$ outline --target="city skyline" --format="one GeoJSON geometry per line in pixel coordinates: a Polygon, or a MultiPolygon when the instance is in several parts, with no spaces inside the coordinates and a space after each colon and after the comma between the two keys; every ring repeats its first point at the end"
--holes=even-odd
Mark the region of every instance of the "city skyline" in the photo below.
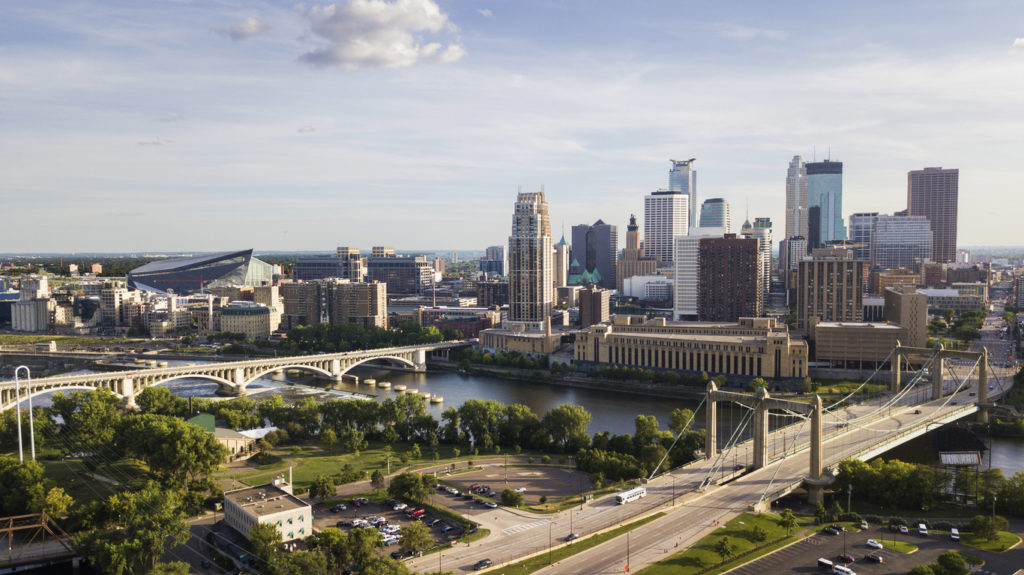
{"type": "Polygon", "coordinates": [[[667,159],[697,157],[701,197],[720,197],[780,224],[784,222],[786,165],[796,153],[808,161],[836,158],[844,161],[843,221],[856,212],[892,213],[903,208],[908,172],[936,165],[962,170],[957,246],[1012,245],[1014,165],[1024,148],[1016,131],[1024,114],[1016,103],[1024,82],[1023,7],[1010,3],[970,6],[954,3],[848,6],[746,4],[746,9],[654,2],[640,7],[403,1],[397,4],[355,0],[334,6],[269,2],[167,6],[110,1],[6,5],[0,23],[0,103],[3,107],[4,253],[238,250],[329,251],[340,245],[478,249],[504,243],[508,233],[507,208],[517,191],[546,189],[553,222],[622,221],[643,206],[643,197],[665,186],[667,159]],[[362,53],[344,41],[354,35],[367,43],[362,53]]]}

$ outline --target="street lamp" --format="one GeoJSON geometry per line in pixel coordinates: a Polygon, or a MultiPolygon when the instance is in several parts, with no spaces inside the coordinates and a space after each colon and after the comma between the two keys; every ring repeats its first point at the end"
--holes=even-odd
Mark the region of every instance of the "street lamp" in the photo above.
{"type": "Polygon", "coordinates": [[[676,477],[672,476],[672,505],[674,508],[675,500],[675,478],[676,477]]]}
{"type": "Polygon", "coordinates": [[[553,523],[549,521],[549,566],[552,562],[552,529],[553,523]]]}
{"type": "Polygon", "coordinates": [[[24,365],[20,365],[15,370],[16,405],[18,428],[19,454],[19,463],[24,464],[22,441],[20,397],[20,382],[19,375],[20,371],[24,369],[27,377],[27,381],[26,385],[28,402],[29,426],[31,457],[33,461],[36,459],[35,451],[33,414],[30,369],[24,365]]]}

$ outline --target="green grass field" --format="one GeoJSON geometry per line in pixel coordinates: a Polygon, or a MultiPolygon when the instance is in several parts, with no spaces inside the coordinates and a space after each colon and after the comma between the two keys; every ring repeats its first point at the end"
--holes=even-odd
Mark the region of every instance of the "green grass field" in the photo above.
{"type": "Polygon", "coordinates": [[[995,552],[1003,552],[1019,544],[1022,541],[1020,537],[1010,532],[1000,531],[996,540],[989,540],[977,537],[968,532],[961,535],[961,542],[965,545],[984,551],[995,552]]]}
{"type": "Polygon", "coordinates": [[[906,542],[897,539],[895,542],[891,539],[883,539],[878,541],[883,545],[884,548],[903,553],[912,553],[917,551],[918,547],[906,542]]]}
{"type": "Polygon", "coordinates": [[[606,542],[665,515],[662,511],[653,515],[608,531],[579,540],[570,545],[565,545],[548,553],[543,553],[519,562],[489,571],[513,575],[525,575],[539,570],[551,564],[572,556],[606,542]]]}
{"type": "MultiPolygon", "coordinates": [[[[755,514],[745,513],[729,521],[726,525],[704,538],[691,548],[652,565],[642,570],[643,575],[691,575],[722,563],[722,557],[713,550],[718,541],[726,537],[736,546],[733,556],[739,555],[761,545],[773,542],[772,548],[767,548],[758,553],[744,557],[738,562],[746,562],[787,543],[796,538],[787,536],[786,530],[778,525],[778,515],[769,513],[755,514]],[[768,537],[764,541],[755,542],[752,534],[755,526],[760,527],[768,537]]],[[[722,570],[736,566],[731,564],[721,566],[722,570]]]]}

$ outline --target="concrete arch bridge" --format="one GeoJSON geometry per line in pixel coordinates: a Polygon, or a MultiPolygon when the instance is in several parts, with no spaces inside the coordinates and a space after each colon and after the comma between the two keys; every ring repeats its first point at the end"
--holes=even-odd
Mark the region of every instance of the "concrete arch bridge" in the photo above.
{"type": "MultiPolygon", "coordinates": [[[[134,397],[145,388],[184,378],[198,378],[218,383],[218,392],[227,395],[241,395],[249,384],[265,375],[279,370],[302,369],[327,379],[338,381],[352,368],[370,361],[385,361],[419,371],[425,371],[428,355],[447,356],[450,350],[469,346],[467,341],[441,343],[326,354],[267,358],[228,362],[76,375],[59,376],[32,379],[31,396],[56,390],[69,389],[91,389],[106,388],[125,400],[127,405],[134,405],[134,397]]],[[[13,408],[19,400],[15,382],[0,383],[0,412],[13,408]]],[[[28,398],[23,380],[20,401],[28,398]]]]}

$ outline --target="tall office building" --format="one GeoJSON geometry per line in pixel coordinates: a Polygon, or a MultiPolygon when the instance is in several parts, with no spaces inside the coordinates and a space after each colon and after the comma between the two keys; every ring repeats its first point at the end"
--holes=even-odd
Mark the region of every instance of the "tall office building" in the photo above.
{"type": "Polygon", "coordinates": [[[908,176],[907,207],[909,216],[924,216],[929,220],[933,237],[933,261],[941,263],[955,262],[957,253],[958,183],[959,169],[944,169],[940,167],[929,167],[922,170],[909,171],[908,176]]]}
{"type": "Polygon", "coordinates": [[[669,173],[669,191],[676,192],[680,192],[687,195],[688,199],[689,212],[687,220],[687,227],[697,227],[696,221],[697,197],[696,170],[694,166],[695,158],[684,161],[670,160],[672,167],[669,173]]]}
{"type": "Polygon", "coordinates": [[[658,264],[654,259],[645,257],[644,248],[640,245],[638,226],[635,215],[631,214],[629,223],[627,227],[626,246],[622,251],[616,265],[616,289],[621,293],[623,289],[623,283],[625,279],[635,276],[641,276],[653,274],[658,264]]]}
{"type": "Polygon", "coordinates": [[[849,215],[849,235],[853,245],[854,258],[858,260],[867,261],[871,258],[871,237],[875,222],[880,214],[876,212],[868,213],[857,213],[849,215]]]}
{"type": "Polygon", "coordinates": [[[806,163],[808,199],[808,231],[812,249],[824,246],[829,242],[847,239],[847,233],[842,214],[842,162],[826,161],[806,163]],[[817,234],[815,234],[815,224],[817,224],[817,234]]]}
{"type": "Polygon", "coordinates": [[[358,248],[348,247],[337,247],[335,256],[324,256],[299,259],[296,263],[293,272],[293,277],[297,280],[309,280],[329,278],[339,278],[348,279],[354,282],[364,281],[367,273],[366,266],[358,248]]]}
{"type": "Polygon", "coordinates": [[[701,205],[699,227],[703,228],[718,227],[725,228],[727,234],[731,232],[731,220],[730,207],[727,201],[722,198],[710,198],[701,205]]]}
{"type": "Polygon", "coordinates": [[[580,327],[585,328],[596,324],[609,322],[610,318],[610,297],[611,291],[592,285],[579,290],[578,297],[579,315],[580,327]]]}
{"type": "Polygon", "coordinates": [[[555,288],[568,286],[568,276],[571,259],[571,253],[570,248],[563,235],[558,243],[553,247],[553,272],[553,285],[555,288]]]}
{"type": "Polygon", "coordinates": [[[870,263],[874,270],[899,269],[907,269],[920,270],[922,263],[933,255],[933,236],[928,219],[923,216],[899,216],[877,215],[872,230],[870,248],[870,263]]]}
{"type": "Polygon", "coordinates": [[[798,329],[808,329],[813,318],[827,322],[858,322],[863,320],[863,292],[865,268],[865,262],[853,259],[853,251],[841,248],[833,249],[813,249],[811,257],[801,260],[798,265],[797,298],[797,313],[798,329]]]}
{"type": "Polygon", "coordinates": [[[617,287],[616,277],[618,252],[617,227],[599,220],[592,225],[577,225],[572,227],[572,237],[571,260],[579,263],[589,280],[582,283],[568,282],[578,286],[587,283],[594,283],[605,289],[613,290],[617,287]]]}
{"type": "Polygon", "coordinates": [[[787,172],[786,185],[786,204],[785,239],[797,236],[808,236],[808,192],[807,171],[801,156],[795,155],[791,161],[787,172]]]}
{"type": "Polygon", "coordinates": [[[434,268],[425,256],[397,256],[392,248],[374,247],[367,266],[367,282],[379,281],[387,285],[387,293],[392,294],[403,294],[408,295],[426,293],[432,286],[434,275],[434,268]]]}
{"type": "Polygon", "coordinates": [[[345,279],[332,278],[301,282],[291,282],[282,284],[281,289],[284,311],[281,322],[286,330],[299,325],[314,325],[320,323],[342,324],[352,323],[365,327],[387,327],[387,285],[379,282],[357,283],[345,279]]]}
{"type": "Polygon", "coordinates": [[[726,232],[724,228],[693,228],[688,235],[675,237],[674,283],[673,320],[696,321],[698,317],[699,294],[702,286],[699,282],[699,268],[700,240],[707,238],[723,238],[726,232]]]}
{"type": "Polygon", "coordinates": [[[486,248],[485,255],[480,261],[480,271],[489,276],[494,277],[499,277],[505,274],[505,246],[491,246],[486,248]]]}
{"type": "Polygon", "coordinates": [[[698,321],[736,322],[742,317],[760,317],[762,313],[760,252],[758,241],[752,238],[739,238],[734,234],[727,234],[722,238],[703,238],[699,240],[698,270],[698,284],[704,288],[699,290],[698,301],[698,321]]]}
{"type": "Polygon", "coordinates": [[[771,277],[772,222],[770,218],[764,217],[756,218],[752,226],[745,222],[742,236],[758,240],[761,274],[762,289],[761,287],[762,308],[766,308],[768,299],[771,277]]]}
{"type": "Polygon", "coordinates": [[[884,289],[884,320],[906,327],[908,339],[903,345],[921,348],[925,347],[927,342],[927,327],[928,315],[927,296],[923,293],[918,292],[915,287],[900,284],[884,289]]]}
{"type": "Polygon", "coordinates": [[[664,265],[670,265],[673,260],[674,237],[687,235],[689,229],[690,211],[691,206],[688,195],[680,191],[658,190],[646,196],[644,201],[645,211],[644,249],[647,256],[655,259],[664,265]]]}
{"type": "Polygon", "coordinates": [[[516,200],[511,234],[509,238],[509,291],[510,303],[508,318],[510,322],[522,322],[530,328],[541,330],[549,319],[553,300],[553,250],[548,209],[545,195],[542,191],[533,193],[520,192],[516,200]]]}

